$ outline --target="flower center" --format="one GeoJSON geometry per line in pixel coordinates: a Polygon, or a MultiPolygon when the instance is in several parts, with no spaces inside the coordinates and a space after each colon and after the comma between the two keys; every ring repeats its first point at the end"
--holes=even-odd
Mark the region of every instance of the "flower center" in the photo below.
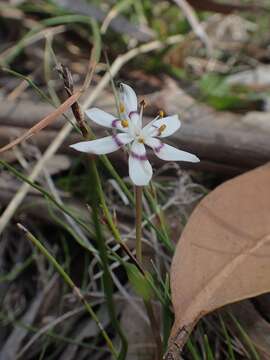
{"type": "Polygon", "coordinates": [[[140,136],[137,140],[139,143],[144,144],[144,140],[143,137],[140,136]]]}

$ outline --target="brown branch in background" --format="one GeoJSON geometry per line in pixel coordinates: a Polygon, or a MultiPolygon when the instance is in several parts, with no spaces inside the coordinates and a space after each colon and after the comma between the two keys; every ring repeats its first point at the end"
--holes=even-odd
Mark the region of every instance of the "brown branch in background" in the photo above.
{"type": "MultiPolygon", "coordinates": [[[[44,129],[36,134],[31,139],[30,144],[37,146],[41,150],[46,149],[49,145],[56,137],[59,132],[59,129],[44,129]]],[[[1,125],[0,128],[0,144],[8,143],[12,138],[17,140],[23,138],[21,134],[25,134],[28,130],[27,128],[18,127],[1,125]]],[[[73,154],[74,156],[74,151],[68,146],[72,142],[77,142],[81,140],[80,134],[76,132],[72,132],[69,138],[65,140],[63,144],[60,149],[61,152],[67,154],[73,154]]],[[[2,153],[1,154],[1,160],[2,158],[2,153]]]]}
{"type": "MultiPolygon", "coordinates": [[[[43,118],[54,110],[53,106],[46,103],[41,102],[34,102],[30,100],[23,99],[16,99],[16,101],[10,100],[5,99],[0,102],[1,109],[0,118],[0,127],[5,126],[17,128],[26,128],[28,129],[32,127],[36,124],[38,119],[43,118]]],[[[59,120],[50,124],[50,129],[58,129],[62,127],[66,121],[65,119],[59,117],[59,120]]],[[[2,139],[0,138],[0,143],[2,146],[2,139]]],[[[2,129],[0,132],[0,137],[1,137],[2,133],[2,129]]]]}
{"type": "MultiPolygon", "coordinates": [[[[199,124],[195,123],[190,125],[191,116],[195,119],[199,116],[193,113],[186,115],[182,125],[182,130],[171,138],[171,144],[184,150],[196,153],[201,158],[201,162],[192,167],[201,170],[219,173],[230,177],[246,171],[264,163],[270,160],[269,139],[269,135],[265,132],[258,129],[258,131],[250,131],[250,128],[244,125],[236,129],[230,127],[224,128],[218,126],[217,121],[215,126],[210,126],[209,124],[216,121],[217,112],[207,113],[203,115],[207,124],[199,124]]],[[[4,144],[13,138],[19,137],[21,133],[27,131],[27,126],[32,127],[37,116],[39,105],[42,109],[42,115],[50,110],[49,106],[42,107],[42,104],[34,105],[30,107],[28,102],[23,102],[15,107],[15,111],[10,112],[10,117],[8,112],[13,106],[13,102],[1,103],[1,109],[4,113],[0,115],[0,144],[4,144]],[[29,109],[29,118],[26,118],[26,114],[25,109],[29,109]],[[6,125],[10,123],[11,126],[6,125]]],[[[46,148],[56,138],[59,131],[59,127],[64,122],[61,119],[51,124],[49,129],[44,130],[38,133],[32,138],[34,143],[42,149],[46,148]]],[[[68,146],[68,144],[81,141],[81,137],[79,133],[73,132],[60,148],[61,153],[74,153],[68,146]]],[[[125,160],[122,152],[111,154],[110,158],[121,168],[125,160]]],[[[104,132],[101,128],[94,125],[92,128],[97,136],[101,136],[104,132]]],[[[157,167],[162,164],[161,160],[154,156],[152,160],[157,167]]],[[[189,163],[184,163],[180,166],[188,168],[189,163]]],[[[204,113],[199,107],[198,114],[204,113]]],[[[221,111],[218,115],[220,119],[223,115],[221,111]]],[[[237,121],[241,123],[241,117],[237,121]]],[[[151,120],[146,118],[147,121],[151,120]]]]}
{"type": "Polygon", "coordinates": [[[54,111],[41,120],[35,125],[16,139],[5,146],[0,148],[0,153],[2,153],[10,149],[19,144],[25,140],[28,139],[48,126],[53,122],[58,119],[60,115],[61,115],[66,111],[67,111],[72,104],[77,101],[81,94],[81,91],[79,91],[70,97],[54,111]]]}

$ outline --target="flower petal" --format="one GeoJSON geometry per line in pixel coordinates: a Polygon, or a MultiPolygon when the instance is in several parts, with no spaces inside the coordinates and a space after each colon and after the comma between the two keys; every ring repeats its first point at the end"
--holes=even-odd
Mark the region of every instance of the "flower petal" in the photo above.
{"type": "Polygon", "coordinates": [[[150,139],[146,139],[146,144],[152,148],[156,156],[163,160],[168,161],[177,161],[198,162],[200,161],[198,157],[195,155],[185,151],[180,150],[170,145],[166,144],[162,142],[158,139],[152,138],[148,138],[150,139]]]}
{"type": "Polygon", "coordinates": [[[131,150],[129,158],[129,175],[133,183],[137,186],[143,186],[148,184],[152,177],[153,171],[152,172],[152,167],[146,156],[146,150],[144,145],[135,141],[134,142],[131,147],[131,150]]]}
{"type": "Polygon", "coordinates": [[[130,86],[123,83],[121,83],[120,88],[120,96],[122,108],[122,117],[123,115],[130,120],[129,123],[129,129],[133,135],[141,131],[142,124],[142,120],[140,115],[138,111],[138,101],[137,96],[135,92],[130,86]]]}
{"type": "Polygon", "coordinates": [[[100,125],[106,127],[112,128],[116,128],[122,131],[126,132],[128,130],[122,126],[121,121],[114,116],[100,109],[96,108],[91,108],[87,110],[86,109],[85,113],[91,120],[100,125]]]}
{"type": "Polygon", "coordinates": [[[181,125],[178,115],[173,115],[155,120],[144,127],[143,131],[146,136],[152,136],[150,137],[156,136],[161,138],[166,137],[171,135],[179,129],[181,125]]]}
{"type": "Polygon", "coordinates": [[[110,153],[118,149],[124,145],[127,144],[132,141],[132,138],[127,134],[115,134],[117,135],[110,136],[95,140],[89,141],[85,141],[74,144],[70,146],[72,148],[78,151],[95,154],[97,154],[97,155],[110,153]]]}
{"type": "Polygon", "coordinates": [[[121,100],[125,108],[125,111],[128,116],[133,112],[137,112],[138,108],[138,102],[137,97],[135,92],[130,86],[123,83],[121,83],[120,88],[120,94],[121,100]]]}

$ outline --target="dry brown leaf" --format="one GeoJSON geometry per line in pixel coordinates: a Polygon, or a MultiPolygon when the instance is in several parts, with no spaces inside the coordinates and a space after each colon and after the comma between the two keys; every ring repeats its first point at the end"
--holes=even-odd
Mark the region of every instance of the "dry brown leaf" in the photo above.
{"type": "Polygon", "coordinates": [[[32,127],[26,132],[16,139],[0,149],[0,153],[2,153],[8,150],[34,135],[43,129],[48,126],[53,122],[61,115],[72,105],[77,101],[81,94],[81,90],[75,93],[75,94],[71,96],[54,111],[41,120],[35,125],[32,127]]]}
{"type": "Polygon", "coordinates": [[[175,311],[175,322],[171,333],[169,350],[167,354],[167,359],[173,359],[180,358],[177,354],[182,348],[190,332],[201,317],[206,314],[221,306],[270,291],[270,268],[269,264],[270,250],[270,163],[227,182],[220,186],[202,200],[191,216],[183,232],[174,256],[171,275],[172,298],[175,311]]]}

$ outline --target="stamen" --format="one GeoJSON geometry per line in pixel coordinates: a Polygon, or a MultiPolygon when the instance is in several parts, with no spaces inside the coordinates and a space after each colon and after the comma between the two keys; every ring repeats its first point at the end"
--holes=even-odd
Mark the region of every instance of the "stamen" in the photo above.
{"type": "Polygon", "coordinates": [[[162,110],[159,111],[159,115],[162,119],[164,116],[164,111],[162,110]]]}
{"type": "Polygon", "coordinates": [[[142,144],[144,144],[144,140],[141,136],[139,139],[138,137],[138,142],[142,144]]]}
{"type": "Polygon", "coordinates": [[[127,128],[129,124],[127,119],[123,119],[125,120],[121,120],[121,125],[125,128],[127,128]]]}
{"type": "Polygon", "coordinates": [[[125,111],[125,107],[123,103],[120,103],[119,108],[120,113],[124,113],[125,111]]]}
{"type": "Polygon", "coordinates": [[[161,135],[164,130],[166,129],[166,125],[164,124],[160,126],[158,130],[158,135],[161,135]]]}

